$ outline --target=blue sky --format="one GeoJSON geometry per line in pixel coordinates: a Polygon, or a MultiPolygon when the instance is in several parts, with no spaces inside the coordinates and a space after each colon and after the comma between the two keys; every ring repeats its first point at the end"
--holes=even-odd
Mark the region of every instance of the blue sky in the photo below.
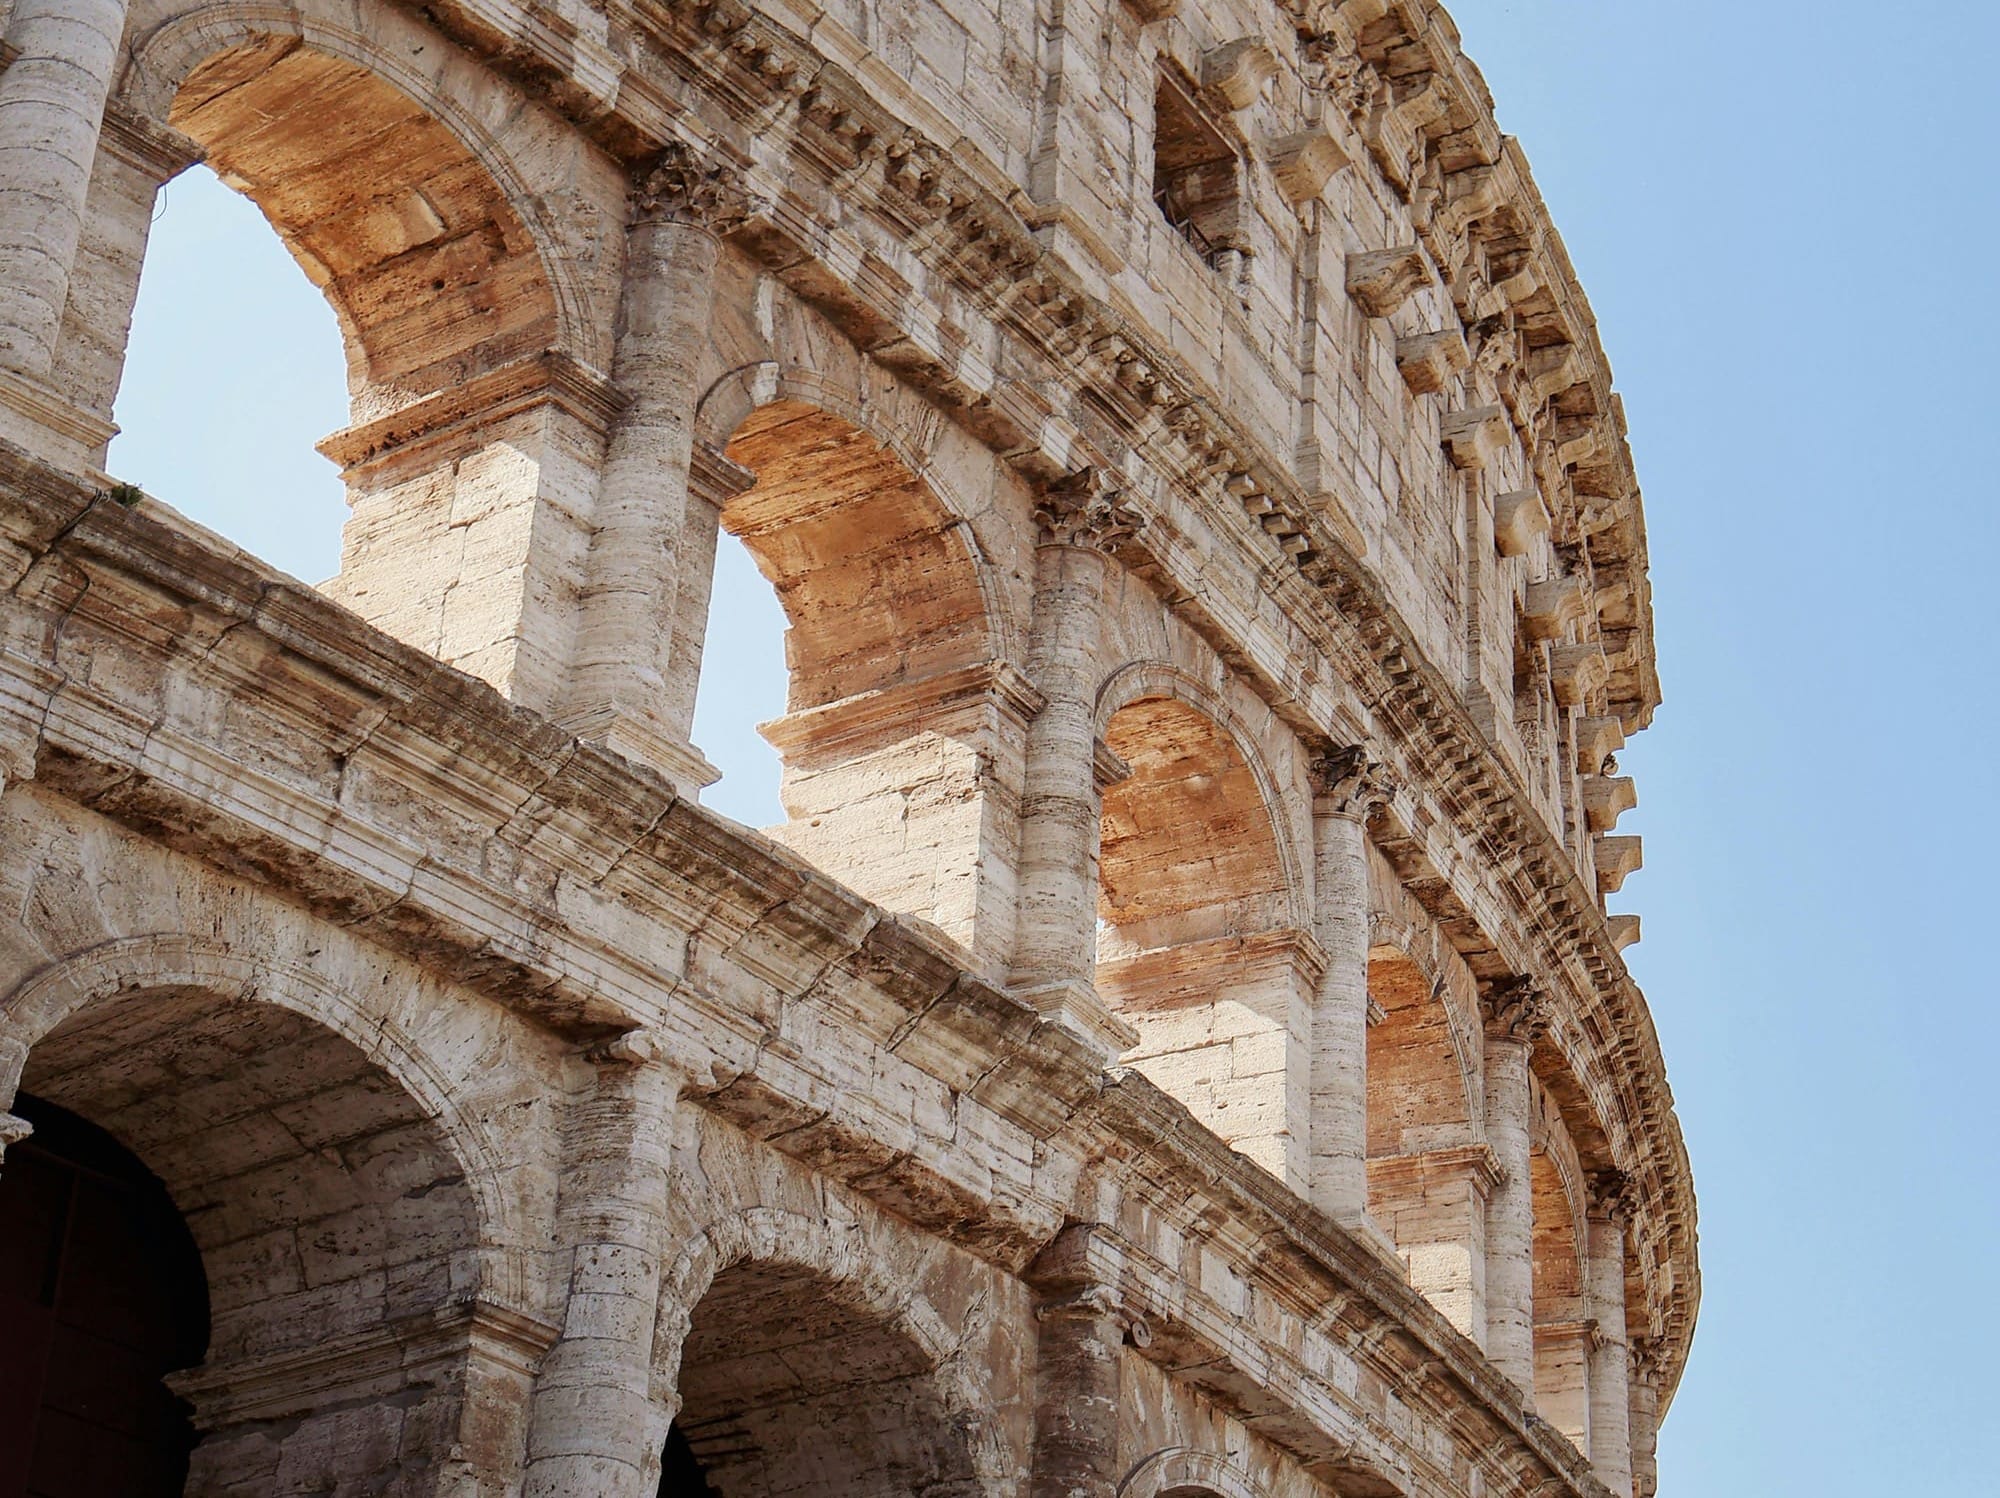
{"type": "MultiPolygon", "coordinates": [[[[1627,954],[1652,1000],[1695,1166],[1706,1290],[1694,1355],[1661,1439],[1662,1490],[1671,1498],[1992,1494],[2000,1299],[1996,1286],[2000,1029],[1987,947],[2000,826],[1994,770],[1979,759],[1996,728],[1993,603],[2000,506],[1987,450],[2000,436],[1989,351],[2000,345],[1990,127],[2000,63],[2000,6],[1693,0],[1667,7],[1608,0],[1456,0],[1452,10],[1497,99],[1501,125],[1521,137],[1595,307],[1625,400],[1647,500],[1665,707],[1621,758],[1638,780],[1647,864],[1615,902],[1644,915],[1646,940],[1627,954]]],[[[308,581],[336,570],[342,503],[334,471],[310,446],[346,417],[334,321],[251,208],[197,171],[166,193],[139,310],[111,468],[308,581]]],[[[730,774],[707,799],[748,822],[774,821],[772,757],[748,725],[782,711],[781,616],[739,552],[726,556],[716,592],[729,609],[696,738],[730,774]]]]}

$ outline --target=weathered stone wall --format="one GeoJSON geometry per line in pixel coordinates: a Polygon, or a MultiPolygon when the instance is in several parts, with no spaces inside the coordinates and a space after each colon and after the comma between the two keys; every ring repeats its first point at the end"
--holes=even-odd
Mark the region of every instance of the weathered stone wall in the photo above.
{"type": "Polygon", "coordinates": [[[15,0],[0,79],[0,273],[0,538],[0,879],[0,1082],[109,1128],[168,1184],[204,1255],[214,1315],[208,1360],[172,1376],[202,1429],[190,1491],[266,1491],[316,1471],[344,1492],[652,1493],[664,1458],[698,1462],[720,1492],[1416,1493],[1649,1492],[1651,1433],[1684,1359],[1698,1296],[1691,1185],[1649,1017],[1618,956],[1637,924],[1602,907],[1638,859],[1611,755],[1656,703],[1639,499],[1588,310],[1524,166],[1428,0],[1305,5],[1079,0],[1052,7],[436,4],[103,0],[82,20],[15,0]],[[257,203],[342,318],[354,424],[328,439],[353,503],[340,576],[318,597],[99,474],[156,186],[204,157],[257,203]],[[697,808],[712,771],[689,736],[718,532],[741,536],[788,615],[783,825],[760,837],[697,808]]]}

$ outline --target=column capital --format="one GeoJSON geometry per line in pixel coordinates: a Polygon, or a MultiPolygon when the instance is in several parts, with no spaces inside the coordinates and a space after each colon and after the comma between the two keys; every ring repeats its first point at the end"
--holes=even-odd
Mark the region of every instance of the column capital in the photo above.
{"type": "Polygon", "coordinates": [[[1033,1313],[1037,1321],[1108,1321],[1125,1340],[1142,1348],[1151,1342],[1151,1327],[1132,1306],[1124,1289],[1126,1254],[1112,1231],[1102,1224],[1073,1223],[1050,1241],[1029,1267],[1027,1278],[1037,1292],[1033,1313]]]}
{"type": "Polygon", "coordinates": [[[1380,763],[1371,758],[1365,745],[1340,746],[1313,758],[1306,767],[1318,810],[1363,822],[1392,797],[1397,784],[1380,763]]]}
{"type": "Polygon", "coordinates": [[[1656,1391],[1664,1380],[1666,1359],[1663,1339],[1651,1336],[1632,1337],[1628,1344],[1630,1378],[1632,1382],[1656,1391]]]}
{"type": "Polygon", "coordinates": [[[1534,978],[1524,975],[1513,975],[1482,984],[1479,1001],[1481,1013],[1489,1038],[1532,1043],[1545,1035],[1550,1024],[1549,1005],[1545,989],[1534,978]]]}
{"type": "Polygon", "coordinates": [[[738,172],[706,152],[678,141],[671,141],[633,170],[628,195],[628,225],[634,227],[658,223],[679,223],[701,227],[723,236],[739,228],[753,210],[753,202],[738,172]]]}
{"type": "Polygon", "coordinates": [[[1637,1184],[1627,1172],[1616,1167],[1607,1167],[1588,1171],[1586,1177],[1588,1208],[1590,1215],[1622,1224],[1629,1220],[1636,1204],[1637,1184]]]}
{"type": "Polygon", "coordinates": [[[1099,468],[1086,466],[1048,484],[1037,498],[1033,513],[1039,529],[1038,544],[1076,547],[1110,554],[1143,528],[1143,518],[1125,504],[1125,490],[1099,468]]]}

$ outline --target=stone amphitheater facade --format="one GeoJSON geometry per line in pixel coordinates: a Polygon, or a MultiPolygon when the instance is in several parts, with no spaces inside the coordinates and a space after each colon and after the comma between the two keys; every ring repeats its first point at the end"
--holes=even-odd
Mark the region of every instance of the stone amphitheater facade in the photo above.
{"type": "Polygon", "coordinates": [[[0,0],[0,907],[1,1290],[0,1488],[45,1494],[1017,1495],[1047,1498],[1651,1495],[1656,1429],[1685,1363],[1699,1295],[1692,1182],[1652,1021],[1621,957],[1638,923],[1603,906],[1640,859],[1613,754],[1658,702],[1641,503],[1594,319],[1522,157],[1433,0],[0,0]],[[138,276],[159,187],[198,160],[254,199],[341,319],[353,424],[326,440],[352,504],[339,576],[307,588],[102,472],[138,276]],[[760,834],[703,809],[691,724],[718,531],[741,537],[786,609],[789,709],[773,725],[788,821],[760,834]]]}

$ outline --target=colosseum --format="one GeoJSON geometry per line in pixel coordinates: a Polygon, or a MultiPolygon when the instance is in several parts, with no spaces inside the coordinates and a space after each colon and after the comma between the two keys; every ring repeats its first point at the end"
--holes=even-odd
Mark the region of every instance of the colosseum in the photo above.
{"type": "Polygon", "coordinates": [[[1594,318],[1524,159],[1433,0],[0,0],[0,1103],[0,1494],[1178,1498],[1645,1498],[1700,1299],[1691,1177],[1653,1024],[1621,956],[1639,922],[1604,906],[1640,859],[1614,754],[1658,703],[1641,499],[1594,318]],[[254,201],[340,319],[352,423],[325,440],[351,509],[338,576],[306,587],[104,469],[155,196],[198,161],[254,201]],[[752,831],[699,804],[717,774],[690,736],[719,533],[744,543],[787,616],[782,826],[752,831]]]}

